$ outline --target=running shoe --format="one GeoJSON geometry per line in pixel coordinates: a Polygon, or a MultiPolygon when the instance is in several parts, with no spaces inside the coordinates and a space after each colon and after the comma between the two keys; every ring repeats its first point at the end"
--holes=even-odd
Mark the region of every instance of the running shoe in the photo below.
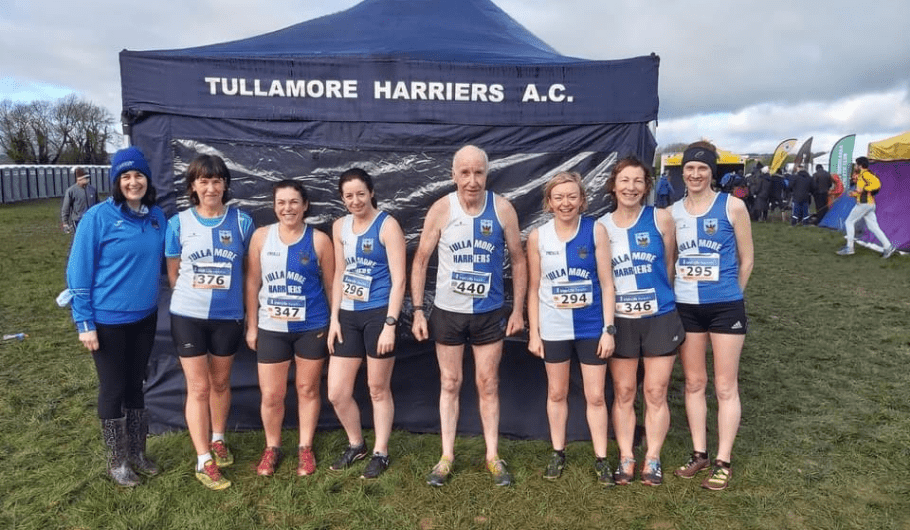
{"type": "Polygon", "coordinates": [[[653,486],[658,486],[662,484],[662,469],[660,459],[647,459],[641,471],[641,482],[646,485],[653,486]]]}
{"type": "Polygon", "coordinates": [[[615,481],[613,477],[613,474],[609,465],[605,458],[603,459],[595,459],[594,468],[598,482],[605,487],[610,487],[615,485],[615,481]]]}
{"type": "Polygon", "coordinates": [[[374,453],[364,469],[361,478],[366,479],[374,479],[379,477],[389,466],[389,456],[376,453],[374,453]]]}
{"type": "Polygon", "coordinates": [[[564,454],[560,454],[554,451],[551,456],[543,474],[543,478],[553,480],[559,478],[565,466],[566,459],[564,454]]]}
{"type": "Polygon", "coordinates": [[[204,465],[201,471],[197,470],[195,473],[196,478],[207,488],[214,490],[222,490],[231,486],[231,482],[223,477],[218,467],[213,460],[209,459],[204,465]]]}
{"type": "Polygon", "coordinates": [[[674,470],[674,475],[683,478],[692,478],[702,470],[709,468],[711,464],[706,453],[693,452],[689,459],[685,464],[674,470]]]}
{"type": "Polygon", "coordinates": [[[299,463],[297,469],[297,476],[307,476],[316,472],[316,461],[311,447],[298,447],[298,453],[299,463]]]}
{"type": "Polygon", "coordinates": [[[446,457],[442,457],[438,463],[436,464],[428,475],[426,481],[428,485],[439,487],[443,486],[451,473],[453,464],[452,460],[446,457]]]}
{"type": "Polygon", "coordinates": [[[264,451],[257,467],[257,474],[261,476],[272,476],[274,473],[277,465],[281,458],[281,449],[278,447],[267,447],[264,451]]]}
{"type": "Polygon", "coordinates": [[[487,461],[486,466],[493,476],[494,484],[497,486],[509,486],[512,482],[512,476],[509,472],[505,461],[501,459],[497,458],[496,459],[487,461]]]}
{"type": "Polygon", "coordinates": [[[615,484],[620,486],[629,484],[633,481],[634,477],[636,461],[631,457],[625,457],[627,458],[622,458],[613,476],[615,484]]]}
{"type": "Polygon", "coordinates": [[[721,460],[716,460],[713,467],[711,475],[702,482],[701,486],[706,489],[717,491],[723,490],[727,487],[732,476],[732,473],[729,464],[724,464],[721,460]]]}
{"type": "Polygon", "coordinates": [[[838,255],[844,256],[848,255],[852,255],[855,253],[854,249],[847,246],[844,246],[835,253],[838,255]]]}
{"type": "Polygon", "coordinates": [[[223,440],[219,440],[211,442],[210,447],[211,452],[214,456],[214,463],[220,468],[228,467],[234,463],[234,457],[223,440]]]}
{"type": "Polygon", "coordinates": [[[331,470],[336,471],[342,470],[352,465],[355,461],[360,460],[366,457],[368,453],[365,443],[361,443],[360,445],[354,446],[349,445],[342,454],[330,467],[331,470]]]}
{"type": "Polygon", "coordinates": [[[895,252],[897,248],[893,245],[889,245],[883,252],[882,257],[883,259],[887,259],[891,257],[895,252]]]}

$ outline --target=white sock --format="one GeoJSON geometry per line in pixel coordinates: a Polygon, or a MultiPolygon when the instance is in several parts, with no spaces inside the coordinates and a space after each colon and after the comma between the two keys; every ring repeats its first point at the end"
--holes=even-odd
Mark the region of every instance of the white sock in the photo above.
{"type": "Polygon", "coordinates": [[[196,471],[202,471],[205,463],[212,459],[211,453],[205,453],[203,454],[197,455],[197,460],[196,471]]]}
{"type": "Polygon", "coordinates": [[[216,433],[212,432],[211,442],[213,443],[217,441],[225,441],[225,434],[223,433],[216,433]]]}

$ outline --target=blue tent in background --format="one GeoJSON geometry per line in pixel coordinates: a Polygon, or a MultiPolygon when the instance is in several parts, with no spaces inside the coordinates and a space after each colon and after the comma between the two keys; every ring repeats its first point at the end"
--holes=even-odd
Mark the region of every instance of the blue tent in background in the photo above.
{"type": "MultiPolygon", "coordinates": [[[[556,171],[580,171],[591,191],[591,214],[599,214],[606,208],[602,187],[615,160],[631,154],[650,162],[656,145],[648,123],[657,119],[659,58],[655,55],[610,61],[590,61],[561,55],[487,0],[367,0],[349,9],[257,37],[181,50],[120,52],[124,122],[132,141],[148,155],[161,205],[169,215],[188,206],[182,172],[195,155],[212,152],[225,158],[232,173],[231,192],[238,204],[252,214],[258,225],[274,222],[270,204],[271,183],[284,178],[302,179],[311,196],[311,222],[323,229],[344,212],[335,187],[340,171],[358,165],[373,175],[380,207],[399,219],[408,238],[409,263],[428,207],[451,188],[451,155],[468,142],[486,149],[491,161],[488,186],[513,201],[525,230],[541,222],[541,187],[556,171]]],[[[430,345],[414,343],[408,331],[410,301],[406,299],[393,390],[408,406],[398,408],[395,427],[421,431],[438,431],[438,377],[430,345]]],[[[507,349],[502,368],[503,433],[519,437],[547,437],[543,367],[525,353],[523,341],[513,341],[507,349]]],[[[167,316],[163,312],[160,353],[153,360],[148,393],[158,430],[182,426],[182,379],[167,340],[167,316]]],[[[258,394],[253,353],[240,352],[234,372],[233,428],[258,428],[258,394]]],[[[480,432],[471,383],[466,385],[461,431],[480,432]]],[[[576,403],[569,433],[573,438],[587,438],[582,406],[576,403]]],[[[337,425],[329,407],[324,407],[321,426],[337,425]]],[[[426,290],[430,296],[434,276],[431,269],[426,290]]]]}

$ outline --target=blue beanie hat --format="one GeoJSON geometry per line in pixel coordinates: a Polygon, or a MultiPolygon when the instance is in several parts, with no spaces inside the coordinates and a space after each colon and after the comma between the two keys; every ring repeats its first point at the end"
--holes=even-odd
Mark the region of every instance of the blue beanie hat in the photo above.
{"type": "Polygon", "coordinates": [[[140,172],[148,178],[151,178],[151,171],[147,162],[143,154],[137,147],[132,146],[120,150],[115,153],[112,158],[110,173],[109,174],[112,185],[115,185],[120,175],[128,171],[135,170],[140,172]]]}

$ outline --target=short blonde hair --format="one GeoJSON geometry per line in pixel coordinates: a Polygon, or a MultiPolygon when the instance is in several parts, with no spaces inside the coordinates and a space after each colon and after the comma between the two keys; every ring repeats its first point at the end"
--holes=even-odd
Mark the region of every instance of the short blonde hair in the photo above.
{"type": "Polygon", "coordinates": [[[586,190],[579,173],[575,172],[560,172],[551,178],[544,187],[543,200],[543,210],[546,212],[551,212],[553,211],[549,204],[550,197],[553,189],[557,186],[566,183],[574,183],[578,186],[582,199],[582,203],[579,209],[579,213],[584,212],[587,206],[586,190]]]}

